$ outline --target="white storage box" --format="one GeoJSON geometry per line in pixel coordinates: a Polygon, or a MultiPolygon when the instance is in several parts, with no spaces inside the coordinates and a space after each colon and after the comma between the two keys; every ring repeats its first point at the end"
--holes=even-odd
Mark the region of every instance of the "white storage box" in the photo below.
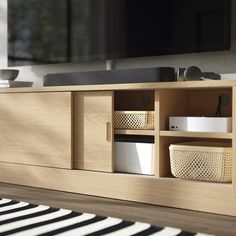
{"type": "Polygon", "coordinates": [[[153,148],[154,147],[153,143],[147,143],[127,142],[115,142],[115,171],[118,172],[134,173],[139,174],[153,175],[153,153],[154,155],[153,148]]]}
{"type": "Polygon", "coordinates": [[[169,130],[178,131],[183,131],[202,132],[232,132],[232,118],[230,117],[169,117],[169,130]]]}

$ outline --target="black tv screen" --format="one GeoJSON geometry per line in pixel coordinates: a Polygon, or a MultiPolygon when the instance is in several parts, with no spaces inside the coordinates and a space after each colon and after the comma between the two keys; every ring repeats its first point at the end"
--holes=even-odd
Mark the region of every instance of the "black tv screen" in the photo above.
{"type": "Polygon", "coordinates": [[[149,56],[226,50],[230,49],[230,25],[231,5],[230,0],[8,0],[8,66],[74,62],[149,56]]]}

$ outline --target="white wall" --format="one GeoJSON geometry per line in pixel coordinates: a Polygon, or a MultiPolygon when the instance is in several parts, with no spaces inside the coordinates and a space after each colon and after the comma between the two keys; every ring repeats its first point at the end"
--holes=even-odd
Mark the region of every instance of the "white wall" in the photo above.
{"type": "MultiPolygon", "coordinates": [[[[231,51],[226,51],[210,53],[200,53],[165,56],[152,57],[129,59],[115,60],[115,69],[120,69],[144,67],[150,67],[169,66],[177,68],[180,67],[186,67],[192,65],[197,65],[204,71],[213,71],[222,74],[224,79],[236,79],[236,56],[236,1],[232,1],[232,30],[231,32],[232,36],[231,51]]],[[[91,63],[75,63],[52,65],[28,66],[16,67],[21,70],[18,79],[19,80],[25,80],[34,81],[34,86],[42,86],[43,82],[43,75],[46,73],[51,73],[70,72],[94,70],[104,70],[106,66],[105,62],[93,62],[91,63]]],[[[0,0],[0,68],[7,68],[7,0],[0,0]]]]}

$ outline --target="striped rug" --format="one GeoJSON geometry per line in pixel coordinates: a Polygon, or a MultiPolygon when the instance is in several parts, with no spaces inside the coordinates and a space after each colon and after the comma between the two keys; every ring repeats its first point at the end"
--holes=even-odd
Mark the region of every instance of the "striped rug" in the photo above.
{"type": "Polygon", "coordinates": [[[31,204],[26,202],[18,201],[2,198],[0,198],[0,235],[28,236],[37,235],[66,235],[70,236],[89,235],[99,236],[97,235],[122,236],[134,235],[137,236],[153,235],[162,236],[194,236],[192,235],[201,236],[205,236],[208,234],[186,232],[177,228],[165,227],[163,228],[154,226],[146,223],[126,221],[118,218],[98,216],[94,214],[82,213],[75,212],[70,210],[54,208],[48,206],[31,204]]]}

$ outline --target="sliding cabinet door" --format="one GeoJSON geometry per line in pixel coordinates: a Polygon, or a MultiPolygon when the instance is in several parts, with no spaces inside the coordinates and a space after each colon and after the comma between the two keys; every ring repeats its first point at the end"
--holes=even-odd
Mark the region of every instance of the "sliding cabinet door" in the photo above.
{"type": "Polygon", "coordinates": [[[0,94],[0,162],[16,163],[19,164],[45,166],[70,169],[72,165],[71,150],[71,92],[45,92],[43,93],[18,93],[0,94]]]}
{"type": "Polygon", "coordinates": [[[74,168],[77,169],[92,170],[109,172],[113,172],[113,117],[113,92],[109,91],[100,91],[98,92],[76,92],[74,95],[74,168]]]}

